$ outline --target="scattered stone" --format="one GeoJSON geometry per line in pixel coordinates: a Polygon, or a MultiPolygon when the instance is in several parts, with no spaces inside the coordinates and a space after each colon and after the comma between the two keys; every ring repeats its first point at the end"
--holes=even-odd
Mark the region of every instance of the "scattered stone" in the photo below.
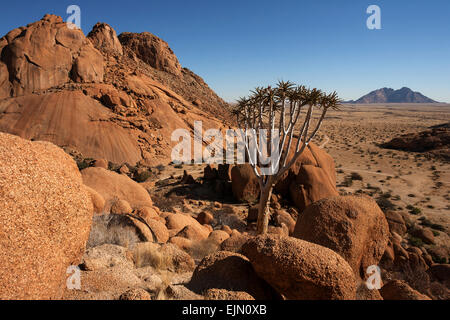
{"type": "Polygon", "coordinates": [[[296,222],[289,213],[284,210],[275,210],[275,212],[273,216],[273,218],[277,226],[282,226],[280,225],[284,224],[288,227],[289,235],[293,235],[296,223],[296,222]]]}
{"type": "Polygon", "coordinates": [[[229,238],[230,238],[230,236],[227,232],[220,230],[214,230],[216,231],[212,231],[209,235],[208,240],[218,245],[218,246],[222,244],[223,242],[229,238]]]}
{"type": "Polygon", "coordinates": [[[205,239],[209,236],[209,232],[206,228],[201,225],[191,224],[192,225],[188,225],[181,230],[176,236],[179,237],[183,237],[193,241],[200,241],[205,239]]]}
{"type": "Polygon", "coordinates": [[[256,300],[251,295],[246,292],[240,291],[232,291],[224,289],[218,289],[212,288],[214,289],[209,289],[206,291],[205,298],[207,300],[218,300],[222,301],[227,300],[239,301],[252,300],[256,300]]]}
{"type": "Polygon", "coordinates": [[[191,176],[193,175],[189,175],[185,169],[183,175],[183,176],[180,183],[183,184],[195,184],[195,179],[191,176]]]}
{"type": "Polygon", "coordinates": [[[218,179],[219,179],[223,181],[231,181],[231,174],[232,166],[229,164],[219,164],[218,167],[218,179]]]}
{"type": "Polygon", "coordinates": [[[422,240],[423,241],[427,244],[435,244],[435,240],[433,232],[428,228],[425,228],[417,227],[410,231],[410,233],[411,235],[422,240]]]}
{"type": "Polygon", "coordinates": [[[108,161],[104,159],[98,159],[94,161],[94,167],[103,168],[107,170],[108,168],[108,161]]]}
{"type": "Polygon", "coordinates": [[[128,254],[128,250],[123,247],[111,244],[105,244],[100,246],[92,248],[87,249],[83,257],[82,262],[80,266],[82,270],[87,271],[92,271],[119,266],[130,269],[134,268],[133,267],[133,262],[130,258],[128,254]]]}
{"type": "Polygon", "coordinates": [[[213,222],[214,218],[212,214],[208,212],[202,212],[197,216],[197,220],[200,224],[205,225],[209,225],[213,222]]]}
{"type": "Polygon", "coordinates": [[[208,164],[204,169],[204,180],[206,180],[208,181],[217,179],[218,175],[217,169],[212,167],[212,166],[208,164]]]}
{"type": "Polygon", "coordinates": [[[124,200],[119,200],[115,202],[114,203],[111,208],[111,213],[114,214],[131,214],[133,210],[128,202],[124,200]]]}
{"type": "Polygon", "coordinates": [[[135,300],[151,300],[151,296],[150,295],[146,290],[138,288],[134,288],[136,289],[131,289],[125,292],[120,296],[119,300],[126,300],[130,301],[135,300]]]}
{"type": "Polygon", "coordinates": [[[89,192],[94,208],[94,214],[102,214],[104,213],[105,201],[103,197],[97,192],[91,188],[86,186],[86,190],[89,192]]]}
{"type": "Polygon", "coordinates": [[[150,220],[145,220],[146,223],[150,229],[156,239],[156,242],[162,244],[166,243],[169,239],[169,232],[165,225],[161,222],[157,220],[153,219],[148,219],[150,220]]]}

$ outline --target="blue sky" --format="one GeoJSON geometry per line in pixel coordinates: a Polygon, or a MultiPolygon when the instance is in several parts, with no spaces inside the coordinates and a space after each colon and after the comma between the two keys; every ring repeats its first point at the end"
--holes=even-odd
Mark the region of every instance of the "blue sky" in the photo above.
{"type": "Polygon", "coordinates": [[[71,3],[81,6],[82,30],[87,34],[97,21],[107,22],[119,33],[126,31],[133,32],[149,31],[167,41],[183,65],[200,75],[223,98],[230,101],[247,94],[255,86],[272,84],[279,80],[288,80],[329,91],[337,91],[343,99],[355,99],[375,89],[386,87],[397,89],[406,86],[439,101],[450,102],[450,1],[446,0],[338,0],[282,0],[276,1],[230,0],[224,1],[208,0],[88,1],[25,1],[4,3],[0,12],[0,34],[4,35],[11,29],[40,19],[46,13],[53,13],[67,18],[66,9],[71,3]],[[367,7],[374,4],[381,8],[382,30],[370,30],[366,27],[367,7]]]}

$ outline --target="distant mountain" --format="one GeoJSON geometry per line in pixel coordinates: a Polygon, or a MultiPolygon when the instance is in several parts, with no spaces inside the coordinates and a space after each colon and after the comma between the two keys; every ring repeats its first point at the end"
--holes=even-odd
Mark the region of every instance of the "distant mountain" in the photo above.
{"type": "Polygon", "coordinates": [[[361,104],[384,103],[438,103],[418,92],[415,92],[410,89],[406,87],[404,87],[398,90],[395,90],[391,88],[384,88],[373,91],[366,95],[355,101],[348,101],[347,103],[361,104]]]}

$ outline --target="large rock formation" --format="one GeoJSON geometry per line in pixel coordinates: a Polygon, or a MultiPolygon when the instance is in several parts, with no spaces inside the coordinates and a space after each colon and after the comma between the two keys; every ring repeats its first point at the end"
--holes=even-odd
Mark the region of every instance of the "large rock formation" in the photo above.
{"type": "Polygon", "coordinates": [[[110,54],[115,56],[119,56],[123,55],[123,49],[121,44],[114,29],[107,24],[103,23],[97,23],[93,28],[93,30],[88,34],[88,38],[99,51],[105,54],[110,54]]]}
{"type": "Polygon", "coordinates": [[[338,253],[347,261],[357,275],[364,279],[367,268],[372,265],[377,265],[384,253],[389,239],[389,227],[384,214],[378,206],[375,201],[367,197],[361,197],[348,196],[344,197],[335,197],[318,201],[311,205],[299,216],[294,232],[293,236],[297,238],[329,248],[338,253]]]}
{"type": "Polygon", "coordinates": [[[2,50],[1,59],[7,65],[14,96],[26,94],[59,86],[73,80],[83,82],[103,82],[103,57],[84,36],[80,29],[69,29],[60,16],[46,15],[42,20],[12,31],[6,36],[8,44],[2,50]]]}
{"type": "Polygon", "coordinates": [[[321,300],[338,299],[353,300],[356,296],[356,284],[352,269],[342,257],[329,249],[312,243],[289,237],[274,235],[265,235],[250,239],[243,247],[242,252],[248,258],[257,274],[288,299],[297,300],[321,300]]]}
{"type": "Polygon", "coordinates": [[[119,39],[122,44],[130,49],[135,53],[136,57],[140,59],[154,68],[163,71],[171,73],[175,75],[181,75],[181,66],[176,56],[167,43],[161,39],[148,32],[138,34],[125,32],[120,35],[119,39]]]}
{"type": "Polygon", "coordinates": [[[32,140],[48,140],[60,146],[75,149],[85,155],[94,158],[105,158],[113,162],[120,163],[124,162],[135,163],[142,159],[140,147],[136,130],[125,127],[114,121],[115,114],[97,101],[85,95],[80,91],[60,91],[60,92],[37,95],[27,95],[0,101],[0,131],[11,133],[32,140]]]}
{"type": "Polygon", "coordinates": [[[10,86],[9,79],[9,75],[7,67],[4,63],[0,62],[0,99],[2,99],[10,96],[11,87],[10,86]]]}
{"type": "Polygon", "coordinates": [[[66,285],[67,269],[70,265],[78,265],[83,254],[90,230],[93,213],[93,206],[75,162],[59,148],[48,142],[30,142],[15,136],[0,133],[0,260],[0,299],[60,299],[66,285]]]}
{"type": "Polygon", "coordinates": [[[203,122],[203,129],[226,128],[218,118],[226,118],[226,104],[197,76],[188,70],[181,68],[174,54],[163,41],[151,35],[140,35],[128,34],[122,38],[128,40],[123,48],[114,30],[109,25],[98,23],[86,38],[81,30],[68,28],[61,18],[47,14],[42,20],[11,31],[0,40],[0,131],[11,133],[27,139],[50,141],[86,158],[105,159],[114,163],[121,163],[153,165],[170,162],[172,148],[177,143],[171,140],[172,132],[177,129],[184,129],[191,133],[194,121],[199,120],[203,122]],[[133,43],[142,36],[143,40],[136,48],[133,43]],[[152,53],[151,57],[138,52],[152,53]],[[156,63],[151,63],[149,59],[154,59],[156,63]]]}

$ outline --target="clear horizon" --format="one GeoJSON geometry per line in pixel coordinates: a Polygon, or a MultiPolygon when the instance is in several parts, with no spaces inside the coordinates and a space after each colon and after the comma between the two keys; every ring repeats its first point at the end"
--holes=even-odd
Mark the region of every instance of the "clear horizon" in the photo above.
{"type": "Polygon", "coordinates": [[[175,53],[183,67],[189,68],[203,78],[214,91],[227,101],[232,102],[239,97],[247,95],[254,87],[273,84],[280,80],[287,80],[328,91],[337,91],[343,100],[355,100],[374,90],[386,87],[396,89],[407,87],[439,102],[450,102],[450,18],[450,2],[444,0],[422,1],[417,0],[379,1],[304,1],[239,1],[233,0],[221,3],[202,0],[191,2],[173,1],[169,3],[162,1],[128,1],[125,7],[122,2],[54,1],[25,1],[7,4],[0,14],[0,36],[13,29],[41,19],[47,13],[55,14],[67,19],[66,8],[74,3],[81,7],[81,27],[86,35],[98,21],[105,22],[112,26],[119,34],[123,32],[151,32],[166,41],[175,53]],[[381,30],[369,30],[365,24],[370,15],[365,10],[373,3],[381,8],[381,30]]]}

